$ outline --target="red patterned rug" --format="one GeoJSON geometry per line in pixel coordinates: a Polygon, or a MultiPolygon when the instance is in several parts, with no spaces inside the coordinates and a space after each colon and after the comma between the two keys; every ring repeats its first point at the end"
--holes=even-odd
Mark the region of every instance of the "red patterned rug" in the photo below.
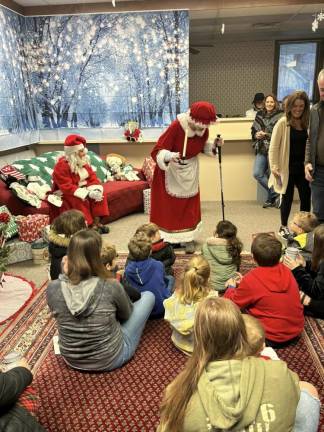
{"type": "MultiPolygon", "coordinates": [[[[55,332],[55,326],[46,306],[45,286],[33,299],[24,316],[13,324],[4,334],[0,344],[1,357],[11,350],[19,348],[26,356],[36,373],[35,384],[40,396],[39,420],[48,432],[67,432],[80,431],[95,432],[102,431],[119,432],[154,431],[158,422],[158,410],[164,387],[179,373],[187,358],[173,347],[170,338],[170,329],[163,320],[151,321],[147,324],[141,343],[133,359],[122,368],[110,373],[93,374],[76,372],[68,368],[60,356],[56,356],[53,351],[52,338],[55,332]]],[[[280,358],[286,361],[289,367],[299,374],[300,379],[312,382],[318,389],[324,403],[324,386],[323,353],[324,321],[307,318],[303,335],[296,346],[287,348],[278,352],[280,358]]],[[[175,268],[177,276],[190,257],[178,254],[175,268]]],[[[253,266],[250,255],[243,258],[242,268],[243,274],[253,266]]],[[[322,415],[322,428],[324,432],[324,416],[322,415]]],[[[123,264],[125,257],[121,257],[119,264],[123,264]]]]}

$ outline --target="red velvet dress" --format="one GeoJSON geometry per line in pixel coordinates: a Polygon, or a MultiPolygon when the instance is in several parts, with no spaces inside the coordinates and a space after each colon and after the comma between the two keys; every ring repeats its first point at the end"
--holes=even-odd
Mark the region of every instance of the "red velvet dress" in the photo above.
{"type": "MultiPolygon", "coordinates": [[[[165,171],[160,168],[157,163],[154,173],[151,189],[151,211],[150,218],[151,222],[157,224],[162,232],[162,237],[167,241],[173,243],[190,241],[194,239],[194,233],[197,229],[201,221],[200,198],[199,192],[194,196],[187,198],[180,198],[169,195],[165,186],[165,171]]],[[[151,154],[152,158],[156,161],[157,154],[160,150],[165,149],[174,152],[179,152],[182,156],[185,134],[179,120],[175,120],[161,136],[158,141],[151,154]]],[[[188,137],[186,155],[187,159],[197,156],[203,150],[208,138],[209,132],[207,128],[202,137],[196,136],[192,138],[188,137]]]]}
{"type": "MultiPolygon", "coordinates": [[[[51,219],[64,211],[72,209],[80,210],[84,215],[88,225],[93,225],[93,217],[103,217],[109,215],[107,196],[104,192],[103,200],[98,202],[88,197],[84,200],[74,196],[74,192],[79,188],[80,176],[77,174],[72,172],[67,160],[63,157],[59,159],[54,168],[53,177],[53,192],[60,190],[63,194],[62,198],[63,202],[62,206],[59,208],[51,209],[51,219]],[[55,214],[52,210],[56,210],[55,214]]],[[[87,170],[88,174],[86,181],[85,187],[101,184],[90,165],[86,165],[83,167],[87,170]]]]}

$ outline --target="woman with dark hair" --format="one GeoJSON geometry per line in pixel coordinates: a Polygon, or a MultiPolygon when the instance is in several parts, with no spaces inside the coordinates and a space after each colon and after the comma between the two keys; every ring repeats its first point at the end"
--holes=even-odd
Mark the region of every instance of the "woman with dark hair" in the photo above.
{"type": "Polygon", "coordinates": [[[303,91],[296,91],[288,97],[285,106],[285,116],[281,118],[275,126],[272,134],[269,152],[269,161],[271,172],[268,185],[274,188],[275,192],[279,193],[282,197],[280,210],[281,216],[281,226],[278,233],[287,240],[290,233],[287,226],[292,204],[295,186],[297,187],[300,199],[300,211],[310,211],[311,199],[311,192],[308,181],[305,179],[304,166],[306,143],[308,136],[307,131],[309,118],[310,108],[309,100],[307,94],[303,91]]]}
{"type": "Polygon", "coordinates": [[[285,255],[283,262],[292,272],[300,288],[301,301],[304,306],[304,314],[324,319],[324,225],[319,225],[314,231],[314,248],[312,254],[312,258],[311,262],[306,262],[300,254],[295,261],[287,255],[285,255]]]}
{"type": "Polygon", "coordinates": [[[279,104],[276,96],[272,94],[268,94],[265,99],[265,108],[257,113],[251,129],[252,135],[253,147],[255,150],[256,157],[253,172],[253,176],[266,192],[267,194],[267,198],[262,208],[275,207],[276,205],[276,199],[278,198],[278,194],[273,189],[268,187],[269,174],[268,151],[271,137],[274,126],[282,115],[282,112],[279,108],[279,104]]]}
{"type": "Polygon", "coordinates": [[[217,297],[209,297],[202,301],[197,308],[194,326],[194,350],[184,369],[167,388],[161,406],[161,420],[158,432],[189,432],[266,430],[270,432],[317,432],[320,406],[316,389],[308,383],[299,382],[297,374],[288,369],[285,362],[268,360],[247,356],[250,350],[244,321],[239,309],[231,301],[217,297]]]}
{"type": "Polygon", "coordinates": [[[100,256],[102,245],[101,237],[95,230],[87,229],[74,234],[69,243],[67,256],[63,263],[64,274],[60,275],[58,279],[49,283],[47,290],[47,302],[57,322],[61,355],[68,365],[76,369],[88,371],[109,371],[120,367],[132,357],[139,343],[142,332],[155,303],[154,295],[149,292],[142,292],[140,300],[132,304],[123,287],[106,268],[102,262],[100,256]]]}

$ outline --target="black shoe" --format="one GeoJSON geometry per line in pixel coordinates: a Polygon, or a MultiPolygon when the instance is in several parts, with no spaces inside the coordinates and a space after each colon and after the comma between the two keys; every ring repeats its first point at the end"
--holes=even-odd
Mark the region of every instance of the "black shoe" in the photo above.
{"type": "Polygon", "coordinates": [[[101,226],[97,226],[93,228],[100,234],[108,234],[110,232],[110,228],[106,225],[99,225],[101,226]]]}
{"type": "Polygon", "coordinates": [[[266,200],[268,201],[264,202],[263,207],[264,208],[268,208],[273,207],[276,205],[271,201],[266,200]]]}

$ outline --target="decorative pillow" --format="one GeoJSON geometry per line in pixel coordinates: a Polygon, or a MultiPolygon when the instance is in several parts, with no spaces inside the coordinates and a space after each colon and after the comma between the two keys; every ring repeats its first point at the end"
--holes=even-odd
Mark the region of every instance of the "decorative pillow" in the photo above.
{"type": "Polygon", "coordinates": [[[18,233],[18,227],[15,221],[15,217],[11,215],[10,211],[8,209],[5,205],[1,206],[0,207],[0,213],[7,213],[10,217],[9,223],[7,225],[6,231],[5,238],[8,239],[14,236],[18,233]]]}
{"type": "Polygon", "coordinates": [[[8,186],[13,182],[19,182],[26,183],[26,177],[13,166],[11,165],[4,165],[0,170],[0,177],[8,186]]]}
{"type": "Polygon", "coordinates": [[[10,188],[17,197],[22,201],[27,204],[37,208],[40,208],[42,203],[41,199],[34,193],[33,192],[28,190],[26,186],[22,185],[17,182],[13,182],[12,184],[11,182],[10,188]]]}
{"type": "Polygon", "coordinates": [[[150,157],[146,157],[144,160],[142,168],[143,174],[144,172],[145,177],[149,184],[151,186],[153,179],[154,172],[156,164],[154,160],[150,157]]]}
{"type": "Polygon", "coordinates": [[[88,151],[88,156],[89,154],[91,166],[96,173],[97,176],[99,180],[103,183],[107,181],[107,178],[109,174],[109,170],[108,169],[105,161],[100,158],[97,154],[92,151],[88,151]]]}

